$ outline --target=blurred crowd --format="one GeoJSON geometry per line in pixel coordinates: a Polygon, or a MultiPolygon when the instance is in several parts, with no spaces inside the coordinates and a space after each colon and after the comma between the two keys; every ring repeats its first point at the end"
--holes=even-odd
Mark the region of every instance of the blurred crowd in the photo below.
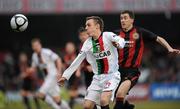
{"type": "Polygon", "coordinates": [[[179,83],[180,81],[180,56],[174,56],[173,54],[169,54],[166,49],[165,49],[157,44],[155,48],[154,46],[145,48],[145,49],[142,61],[141,76],[142,79],[140,79],[139,82],[142,80],[142,82],[149,83],[179,83]]]}
{"type": "MultiPolygon", "coordinates": [[[[166,50],[162,47],[161,46],[151,47],[151,45],[149,45],[145,48],[142,62],[141,73],[142,73],[139,80],[140,83],[176,83],[180,82],[180,56],[174,56],[170,54],[168,54],[166,50]]],[[[8,51],[1,51],[0,54],[0,89],[4,91],[7,90],[16,90],[20,89],[20,85],[21,81],[20,76],[20,71],[18,65],[18,58],[12,52],[8,51]]],[[[63,64],[64,69],[66,69],[76,57],[79,51],[81,44],[76,44],[72,42],[66,42],[68,43],[64,46],[66,47],[51,49],[55,52],[61,57],[63,64]]],[[[80,77],[83,76],[83,73],[76,72],[74,76],[78,78],[82,78],[80,77]]],[[[73,85],[77,85],[80,83],[79,82],[83,84],[84,79],[78,79],[81,80],[76,83],[70,83],[72,82],[69,83],[73,85]]],[[[28,58],[31,59],[31,54],[28,54],[28,58]]],[[[38,75],[40,79],[42,79],[42,75],[38,75]]],[[[72,89],[74,88],[73,86],[72,89]]]]}

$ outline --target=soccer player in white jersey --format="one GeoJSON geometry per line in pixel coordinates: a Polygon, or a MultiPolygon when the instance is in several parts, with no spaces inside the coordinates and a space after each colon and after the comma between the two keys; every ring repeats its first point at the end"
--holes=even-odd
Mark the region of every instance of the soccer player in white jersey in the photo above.
{"type": "Polygon", "coordinates": [[[45,79],[37,94],[37,96],[43,100],[45,100],[49,105],[55,109],[69,109],[69,107],[65,101],[61,100],[60,95],[59,97],[60,91],[59,86],[58,86],[57,81],[57,77],[58,73],[60,77],[62,66],[61,60],[58,55],[53,52],[49,49],[45,48],[42,48],[41,42],[40,39],[36,38],[31,41],[32,47],[32,48],[34,52],[32,56],[32,68],[35,70],[39,69],[45,73],[45,79]]]}
{"type": "Polygon", "coordinates": [[[100,17],[96,16],[86,17],[86,28],[87,32],[90,37],[85,41],[80,52],[76,58],[69,67],[64,72],[62,76],[58,81],[61,86],[63,86],[65,81],[69,79],[74,72],[79,66],[84,59],[86,58],[88,62],[92,67],[93,72],[94,74],[93,79],[90,86],[88,87],[86,96],[85,97],[84,105],[84,109],[93,109],[94,105],[96,104],[100,104],[101,108],[102,109],[109,109],[109,103],[112,96],[113,98],[113,93],[117,87],[120,81],[120,74],[118,71],[118,57],[117,48],[123,48],[125,43],[123,38],[121,38],[113,33],[111,32],[103,32],[103,29],[104,25],[103,21],[100,17]]]}

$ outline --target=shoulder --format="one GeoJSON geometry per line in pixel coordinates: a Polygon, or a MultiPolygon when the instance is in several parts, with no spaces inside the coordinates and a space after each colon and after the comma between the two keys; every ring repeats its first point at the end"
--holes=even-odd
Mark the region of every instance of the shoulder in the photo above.
{"type": "Polygon", "coordinates": [[[82,48],[83,50],[88,49],[91,45],[92,47],[92,37],[90,37],[87,39],[86,40],[83,44],[82,48]]]}
{"type": "Polygon", "coordinates": [[[102,34],[103,39],[106,39],[111,40],[117,36],[115,33],[111,32],[103,32],[103,36],[102,34]]]}
{"type": "Polygon", "coordinates": [[[102,35],[117,35],[113,32],[106,31],[102,33],[104,34],[102,35]]]}
{"type": "Polygon", "coordinates": [[[146,31],[150,31],[146,29],[145,28],[136,26],[136,28],[135,26],[136,30],[141,32],[146,31]]]}
{"type": "Polygon", "coordinates": [[[112,36],[117,36],[115,33],[111,32],[103,32],[103,36],[107,37],[112,36]]]}
{"type": "Polygon", "coordinates": [[[53,51],[47,48],[42,48],[42,53],[45,54],[50,55],[54,52],[53,51]]]}
{"type": "Polygon", "coordinates": [[[35,58],[37,55],[35,52],[32,54],[32,58],[35,58]]]}
{"type": "Polygon", "coordinates": [[[90,37],[87,39],[86,40],[83,44],[83,45],[87,45],[91,43],[92,39],[92,37],[90,37]]]}
{"type": "Polygon", "coordinates": [[[157,35],[153,32],[151,30],[140,27],[138,27],[138,31],[142,33],[148,35],[146,34],[153,36],[151,35],[155,36],[157,35]]]}
{"type": "Polygon", "coordinates": [[[116,34],[121,34],[119,33],[123,30],[120,28],[112,31],[116,34]]]}
{"type": "Polygon", "coordinates": [[[34,52],[32,55],[32,59],[33,61],[37,59],[38,57],[37,58],[37,53],[34,52]]]}

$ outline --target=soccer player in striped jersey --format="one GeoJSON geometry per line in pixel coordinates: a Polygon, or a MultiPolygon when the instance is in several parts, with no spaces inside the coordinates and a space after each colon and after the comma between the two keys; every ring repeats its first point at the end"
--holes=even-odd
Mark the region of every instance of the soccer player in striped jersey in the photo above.
{"type": "Polygon", "coordinates": [[[86,17],[86,28],[87,32],[90,37],[85,41],[80,52],[76,58],[72,63],[69,68],[67,68],[64,72],[62,76],[59,80],[59,84],[62,86],[64,84],[65,80],[69,80],[69,79],[74,72],[79,66],[85,58],[92,67],[93,72],[94,74],[93,79],[90,86],[88,87],[86,96],[85,97],[84,105],[84,109],[93,109],[93,108],[95,104],[99,104],[101,105],[101,109],[109,109],[109,103],[112,97],[113,97],[113,93],[116,89],[120,81],[120,74],[118,71],[118,55],[117,48],[121,49],[122,48],[123,48],[125,43],[123,38],[122,38],[111,32],[103,32],[103,29],[104,25],[103,21],[100,17],[96,16],[86,17]]]}
{"type": "Polygon", "coordinates": [[[140,75],[140,73],[139,68],[141,64],[141,60],[143,55],[144,45],[144,40],[148,40],[150,42],[152,41],[157,42],[167,49],[169,53],[171,53],[180,54],[180,51],[176,49],[174,49],[169,45],[165,39],[143,28],[137,27],[133,25],[134,21],[134,13],[130,11],[123,11],[120,15],[121,28],[119,32],[119,35],[123,38],[124,38],[126,43],[124,48],[121,50],[119,50],[119,70],[121,73],[121,80],[116,96],[116,103],[114,109],[132,109],[135,107],[132,105],[124,105],[129,103],[124,101],[124,99],[128,92],[137,82],[140,75]]]}
{"type": "Polygon", "coordinates": [[[35,83],[35,82],[37,79],[33,71],[30,67],[30,63],[28,59],[28,55],[24,52],[21,52],[19,55],[19,70],[21,74],[20,73],[20,77],[22,80],[22,86],[21,93],[23,100],[24,103],[26,107],[26,109],[32,109],[29,98],[29,95],[33,95],[33,97],[36,107],[36,109],[40,109],[40,105],[38,100],[37,99],[35,95],[34,97],[34,92],[36,91],[37,87],[35,83]]]}

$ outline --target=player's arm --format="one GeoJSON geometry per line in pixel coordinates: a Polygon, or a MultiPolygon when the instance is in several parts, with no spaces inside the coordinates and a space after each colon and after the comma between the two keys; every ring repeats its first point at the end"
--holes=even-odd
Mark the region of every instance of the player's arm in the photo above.
{"type": "Polygon", "coordinates": [[[81,51],[75,59],[71,64],[64,72],[62,76],[58,81],[59,85],[62,86],[64,85],[65,80],[69,80],[69,79],[72,75],[78,68],[82,62],[85,58],[85,52],[81,51]]]}
{"type": "Polygon", "coordinates": [[[24,65],[23,67],[21,63],[19,66],[20,74],[20,78],[25,78],[26,76],[25,70],[26,70],[24,67],[24,65]]]}
{"type": "Polygon", "coordinates": [[[57,73],[61,75],[62,75],[62,61],[60,57],[55,53],[53,51],[49,50],[47,53],[49,54],[50,58],[50,59],[54,61],[57,69],[57,73]]]}
{"type": "Polygon", "coordinates": [[[124,48],[125,42],[124,38],[121,37],[117,35],[112,32],[107,32],[107,34],[106,32],[107,36],[113,44],[114,46],[120,49],[124,48]]]}
{"type": "Polygon", "coordinates": [[[165,39],[159,36],[158,35],[156,41],[168,50],[169,53],[173,53],[180,54],[180,50],[176,49],[173,49],[165,39]]]}
{"type": "Polygon", "coordinates": [[[32,60],[32,61],[30,69],[34,71],[32,72],[37,72],[38,63],[37,62],[34,54],[33,53],[32,60]]]}
{"type": "Polygon", "coordinates": [[[147,37],[149,41],[154,41],[154,40],[160,44],[167,49],[169,53],[173,53],[180,54],[180,51],[176,49],[173,49],[168,43],[165,39],[155,34],[148,30],[141,28],[141,30],[143,34],[145,37],[146,39],[147,37]]]}
{"type": "Polygon", "coordinates": [[[60,78],[61,78],[62,74],[62,69],[63,67],[61,58],[55,53],[53,52],[54,51],[48,50],[47,54],[49,54],[51,61],[52,59],[55,63],[55,64],[57,71],[57,76],[56,74],[57,80],[60,78]]]}
{"type": "Polygon", "coordinates": [[[57,70],[57,79],[59,79],[62,75],[62,69],[63,65],[62,67],[62,62],[61,58],[58,57],[55,62],[57,70]]]}
{"type": "Polygon", "coordinates": [[[58,71],[58,73],[62,73],[62,62],[61,58],[57,58],[55,61],[56,67],[58,71]]]}

